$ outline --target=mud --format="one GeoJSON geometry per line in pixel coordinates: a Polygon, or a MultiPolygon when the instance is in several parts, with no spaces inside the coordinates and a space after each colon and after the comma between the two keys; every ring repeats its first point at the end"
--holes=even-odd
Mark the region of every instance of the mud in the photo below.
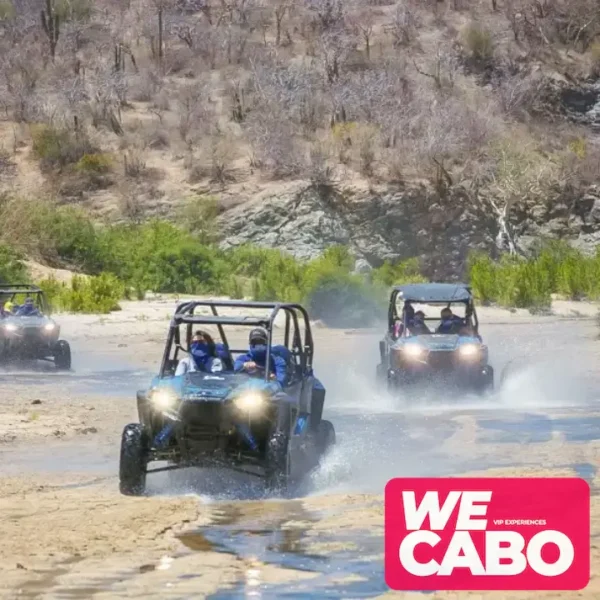
{"type": "MultiPolygon", "coordinates": [[[[597,369],[600,347],[590,305],[575,308],[589,318],[572,318],[572,305],[558,305],[561,316],[541,317],[489,310],[481,312],[482,333],[489,344],[498,382],[505,366],[507,375],[501,390],[488,400],[427,396],[392,398],[374,391],[373,379],[381,331],[332,331],[316,326],[316,371],[328,389],[326,413],[336,426],[338,445],[292,500],[265,498],[262,491],[238,476],[189,470],[174,475],[158,474],[149,479],[149,496],[140,499],[120,496],[116,477],[121,429],[135,418],[135,390],[146,385],[160,362],[172,302],[131,303],[107,318],[60,316],[64,337],[73,343],[73,373],[59,374],[43,365],[20,365],[17,371],[0,372],[0,508],[3,526],[0,548],[1,598],[307,598],[418,597],[388,591],[383,578],[383,487],[390,477],[404,475],[576,475],[588,479],[593,490],[593,573],[599,573],[600,502],[599,498],[600,412],[597,369]]],[[[485,594],[486,598],[596,598],[600,592],[597,578],[581,593],[485,594]]],[[[433,598],[484,598],[484,594],[438,593],[433,598]]]]}

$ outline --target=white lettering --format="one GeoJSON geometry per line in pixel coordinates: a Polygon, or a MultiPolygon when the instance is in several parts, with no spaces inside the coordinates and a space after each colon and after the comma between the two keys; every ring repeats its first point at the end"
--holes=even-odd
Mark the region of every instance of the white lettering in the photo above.
{"type": "Polygon", "coordinates": [[[530,565],[538,574],[550,577],[554,577],[562,574],[568,570],[572,564],[574,559],[574,548],[572,543],[568,537],[561,532],[554,530],[547,530],[538,533],[532,537],[528,545],[527,552],[527,559],[530,565]],[[554,563],[546,563],[542,558],[541,554],[543,546],[550,543],[557,545],[559,549],[559,559],[554,563]]]}
{"type": "Polygon", "coordinates": [[[509,576],[521,574],[529,564],[534,571],[540,575],[548,577],[556,577],[566,572],[574,562],[574,547],[569,538],[561,532],[553,530],[543,531],[533,536],[524,554],[525,540],[520,533],[509,531],[486,531],[485,536],[485,567],[468,531],[458,531],[454,533],[440,566],[435,560],[420,564],[414,557],[414,548],[421,543],[434,547],[441,540],[440,536],[432,531],[424,530],[411,532],[403,539],[399,549],[399,559],[404,568],[413,575],[425,577],[437,574],[441,576],[450,576],[455,568],[468,568],[472,575],[509,576]],[[559,548],[559,559],[554,563],[548,563],[543,560],[541,554],[543,547],[551,542],[559,548]],[[501,560],[510,560],[510,563],[501,563],[501,560]]]}
{"type": "Polygon", "coordinates": [[[485,516],[487,513],[488,503],[491,501],[492,491],[467,491],[462,493],[456,528],[458,530],[485,530],[487,527],[487,519],[473,519],[474,516],[485,516]],[[487,504],[474,505],[475,502],[483,502],[487,504]]]}
{"type": "Polygon", "coordinates": [[[420,529],[427,515],[430,517],[430,530],[444,530],[451,515],[461,495],[461,492],[453,491],[449,493],[443,506],[440,509],[439,495],[437,491],[427,491],[418,509],[416,505],[416,497],[415,492],[409,491],[403,491],[402,493],[406,526],[407,530],[415,531],[420,529]]]}
{"type": "Polygon", "coordinates": [[[399,556],[400,562],[406,570],[413,575],[426,577],[436,574],[440,566],[434,559],[426,563],[419,563],[414,556],[414,550],[416,546],[422,543],[427,544],[433,547],[442,539],[434,532],[425,530],[423,531],[415,531],[409,534],[402,540],[399,550],[399,556]]]}
{"type": "Polygon", "coordinates": [[[485,575],[486,571],[477,552],[470,534],[466,531],[461,531],[454,534],[442,561],[441,566],[437,574],[443,576],[451,575],[454,568],[468,568],[473,575],[485,575]],[[460,555],[461,550],[464,554],[460,555]]]}
{"type": "Polygon", "coordinates": [[[524,538],[518,533],[510,531],[490,531],[486,533],[485,547],[486,565],[486,575],[517,575],[523,572],[527,566],[527,562],[523,552],[525,544],[524,538]],[[511,559],[509,564],[501,563],[501,559],[511,559]],[[508,543],[509,547],[500,547],[501,543],[508,543]]]}

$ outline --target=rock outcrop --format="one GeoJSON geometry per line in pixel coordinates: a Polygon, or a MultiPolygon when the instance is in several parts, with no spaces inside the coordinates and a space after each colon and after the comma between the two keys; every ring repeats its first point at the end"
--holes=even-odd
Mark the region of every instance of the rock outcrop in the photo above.
{"type": "Polygon", "coordinates": [[[434,278],[458,278],[463,274],[465,262],[470,249],[478,249],[494,252],[496,230],[494,216],[473,205],[465,195],[458,192],[442,201],[426,186],[395,188],[388,187],[377,191],[346,190],[342,192],[306,186],[275,197],[267,197],[250,205],[245,204],[227,212],[222,216],[223,248],[247,243],[282,249],[301,259],[309,259],[319,255],[326,248],[335,244],[349,245],[354,252],[361,270],[365,268],[365,261],[372,266],[379,266],[383,261],[419,257],[427,275],[434,278]]]}
{"type": "MultiPolygon", "coordinates": [[[[306,184],[296,184],[285,191],[240,205],[222,213],[220,225],[223,236],[222,248],[249,243],[264,247],[279,248],[301,259],[313,259],[334,243],[348,245],[354,252],[359,270],[378,266],[385,260],[403,260],[418,256],[427,276],[433,279],[456,280],[464,278],[467,257],[471,250],[482,250],[495,257],[501,252],[496,243],[499,230],[497,216],[490,206],[476,203],[463,191],[458,188],[442,200],[428,185],[386,187],[378,190],[348,189],[342,191],[315,188],[306,184]]],[[[593,188],[578,197],[553,199],[545,205],[515,206],[509,220],[518,251],[527,254],[535,241],[543,238],[564,239],[587,253],[594,251],[600,239],[600,191],[593,188]]]]}

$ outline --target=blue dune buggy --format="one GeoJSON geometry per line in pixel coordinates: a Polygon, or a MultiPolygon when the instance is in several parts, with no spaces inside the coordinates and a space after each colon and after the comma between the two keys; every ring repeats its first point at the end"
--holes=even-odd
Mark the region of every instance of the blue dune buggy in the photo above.
{"type": "Polygon", "coordinates": [[[294,304],[230,301],[192,301],[179,304],[172,318],[159,374],[152,380],[150,389],[137,394],[139,422],[126,425],[122,435],[119,473],[121,494],[140,495],[144,493],[147,473],[190,467],[231,469],[262,478],[270,490],[284,490],[291,481],[299,479],[318,464],[322,456],[336,442],[333,424],[322,418],[325,390],[313,373],[314,346],[308,314],[302,306],[294,304]],[[234,356],[247,353],[247,349],[230,348],[225,329],[240,335],[240,329],[263,327],[268,335],[266,365],[275,353],[287,360],[287,382],[282,386],[265,370],[257,376],[234,370],[234,356]],[[221,360],[215,362],[210,372],[193,370],[181,375],[176,374],[180,359],[188,359],[193,332],[201,324],[216,329],[219,335],[214,337],[221,360]],[[221,316],[216,308],[258,310],[267,311],[266,316],[221,316]],[[151,470],[147,467],[154,461],[166,461],[168,466],[151,470]],[[285,323],[281,329],[275,327],[276,318],[283,315],[285,323]],[[211,314],[198,314],[199,310],[210,309],[211,314]],[[274,341],[275,334],[283,339],[279,344],[274,341]]]}
{"type": "MultiPolygon", "coordinates": [[[[479,334],[479,324],[471,290],[466,284],[433,283],[405,285],[393,288],[390,298],[388,316],[388,330],[380,345],[381,362],[377,366],[377,381],[391,391],[401,389],[418,384],[442,384],[445,388],[482,394],[492,390],[494,385],[494,369],[488,362],[488,349],[479,334]],[[464,316],[455,315],[451,318],[456,325],[450,332],[436,333],[437,328],[422,327],[418,330],[413,329],[412,315],[419,306],[444,308],[461,307],[464,316]],[[402,311],[398,312],[399,303],[403,303],[402,311]]],[[[425,317],[422,322],[440,321],[440,317],[425,317]]]]}

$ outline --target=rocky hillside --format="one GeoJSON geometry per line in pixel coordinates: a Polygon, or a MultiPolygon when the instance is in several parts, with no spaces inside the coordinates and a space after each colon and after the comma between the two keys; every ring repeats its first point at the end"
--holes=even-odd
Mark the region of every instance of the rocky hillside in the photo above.
{"type": "MultiPolygon", "coordinates": [[[[539,237],[564,237],[588,252],[596,246],[599,213],[595,186],[600,168],[597,128],[600,124],[600,8],[595,0],[238,0],[0,0],[0,190],[10,195],[44,197],[50,202],[80,206],[101,221],[143,220],[151,216],[171,217],[190,202],[218,205],[221,245],[230,246],[248,242],[284,248],[301,257],[312,257],[332,243],[347,243],[355,250],[362,269],[387,259],[421,257],[430,277],[461,277],[467,250],[527,252],[539,237]]],[[[13,243],[12,230],[0,229],[0,242],[13,243]]]]}

